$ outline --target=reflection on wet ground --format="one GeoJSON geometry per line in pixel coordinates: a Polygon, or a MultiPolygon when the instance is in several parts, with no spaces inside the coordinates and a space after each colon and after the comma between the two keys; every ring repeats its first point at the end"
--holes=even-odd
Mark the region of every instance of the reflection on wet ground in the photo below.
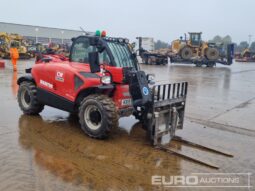
{"type": "MultiPolygon", "coordinates": [[[[22,75],[23,71],[19,70],[15,75],[8,67],[0,71],[0,98],[2,102],[0,109],[0,156],[0,190],[22,190],[26,191],[31,190],[162,190],[162,187],[151,186],[151,176],[156,175],[170,176],[177,175],[189,175],[195,172],[227,172],[231,173],[244,172],[255,173],[255,155],[254,151],[255,141],[254,137],[208,127],[207,125],[199,125],[196,120],[206,120],[220,114],[233,105],[237,105],[248,99],[248,95],[240,96],[242,91],[252,94],[255,91],[239,84],[252,86],[249,72],[245,71],[255,69],[255,65],[237,65],[230,68],[219,67],[211,69],[177,65],[167,67],[143,66],[147,72],[155,72],[160,81],[169,81],[188,80],[190,84],[187,113],[188,119],[186,119],[184,130],[177,133],[181,136],[204,145],[210,146],[233,153],[235,158],[228,158],[174,142],[170,146],[182,152],[208,161],[220,166],[220,170],[214,170],[153,148],[149,144],[146,138],[146,134],[134,118],[123,118],[120,122],[120,128],[115,130],[108,140],[95,140],[87,137],[79,127],[77,118],[65,112],[46,107],[40,116],[26,116],[21,113],[18,107],[15,96],[17,91],[17,87],[14,82],[18,76],[22,75]],[[238,71],[244,71],[239,73],[244,81],[238,81],[235,76],[238,76],[238,71]],[[161,75],[162,71],[167,72],[161,75]]],[[[27,63],[23,62],[19,68],[25,68],[27,63]]],[[[195,189],[180,188],[178,190],[193,190],[195,189]]],[[[252,126],[252,118],[250,120],[250,126],[252,126]]],[[[255,108],[250,108],[251,113],[255,108]]],[[[176,190],[169,188],[166,190],[176,190]]],[[[215,190],[209,188],[205,190],[215,190]]],[[[255,180],[253,176],[251,181],[255,180]]]]}

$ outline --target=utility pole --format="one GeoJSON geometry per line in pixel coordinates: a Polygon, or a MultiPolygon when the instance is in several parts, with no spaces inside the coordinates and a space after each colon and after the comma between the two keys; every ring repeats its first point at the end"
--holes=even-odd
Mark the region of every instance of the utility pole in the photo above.
{"type": "Polygon", "coordinates": [[[249,46],[251,44],[251,40],[253,35],[249,34],[251,35],[248,35],[249,41],[249,46]]]}
{"type": "Polygon", "coordinates": [[[62,46],[63,44],[63,38],[64,30],[61,30],[62,37],[61,35],[62,39],[62,46]]]}
{"type": "Polygon", "coordinates": [[[37,34],[39,30],[39,28],[35,28],[36,38],[36,43],[38,43],[38,34],[37,34]]]}

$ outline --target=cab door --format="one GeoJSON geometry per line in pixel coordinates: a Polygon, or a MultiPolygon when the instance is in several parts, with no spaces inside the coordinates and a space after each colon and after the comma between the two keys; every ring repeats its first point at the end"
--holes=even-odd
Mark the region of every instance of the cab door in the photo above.
{"type": "Polygon", "coordinates": [[[89,60],[88,59],[89,52],[92,52],[93,50],[93,46],[90,46],[90,41],[88,37],[79,37],[79,38],[75,40],[72,46],[70,56],[70,60],[71,62],[86,63],[88,64],[89,60]]]}

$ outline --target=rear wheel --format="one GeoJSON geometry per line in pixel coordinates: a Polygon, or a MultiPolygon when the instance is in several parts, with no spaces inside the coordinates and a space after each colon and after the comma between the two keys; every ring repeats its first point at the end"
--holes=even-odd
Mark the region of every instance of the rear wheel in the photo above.
{"type": "Polygon", "coordinates": [[[81,126],[81,127],[85,133],[91,137],[101,139],[106,138],[108,137],[110,132],[112,128],[118,127],[118,113],[114,103],[112,99],[105,95],[102,95],[94,94],[87,97],[81,102],[79,110],[79,119],[81,126]]]}
{"type": "Polygon", "coordinates": [[[36,87],[34,83],[25,81],[20,84],[18,92],[18,100],[19,106],[23,112],[24,114],[33,115],[39,114],[44,108],[44,105],[38,102],[37,97],[37,91],[36,87]]]}
{"type": "Polygon", "coordinates": [[[210,47],[206,50],[205,55],[206,56],[208,60],[215,60],[219,59],[219,54],[220,54],[218,49],[216,48],[210,47]]]}

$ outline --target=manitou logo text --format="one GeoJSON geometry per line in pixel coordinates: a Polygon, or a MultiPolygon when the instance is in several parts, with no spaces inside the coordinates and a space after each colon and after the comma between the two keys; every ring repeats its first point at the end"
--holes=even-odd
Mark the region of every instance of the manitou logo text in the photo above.
{"type": "Polygon", "coordinates": [[[40,80],[40,84],[41,84],[51,89],[53,89],[53,84],[47,82],[43,80],[40,80]]]}

